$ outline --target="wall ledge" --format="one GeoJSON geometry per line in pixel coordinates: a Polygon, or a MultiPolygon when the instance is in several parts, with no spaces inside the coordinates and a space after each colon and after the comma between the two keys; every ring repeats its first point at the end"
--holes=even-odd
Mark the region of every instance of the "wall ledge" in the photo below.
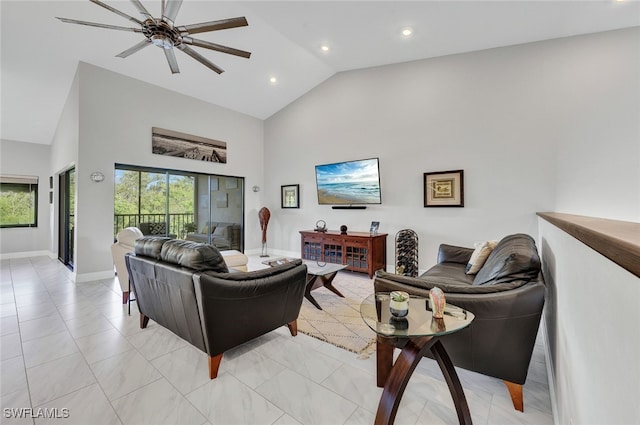
{"type": "Polygon", "coordinates": [[[640,277],[640,223],[622,221],[552,212],[538,212],[537,215],[580,241],[636,276],[640,277]]]}

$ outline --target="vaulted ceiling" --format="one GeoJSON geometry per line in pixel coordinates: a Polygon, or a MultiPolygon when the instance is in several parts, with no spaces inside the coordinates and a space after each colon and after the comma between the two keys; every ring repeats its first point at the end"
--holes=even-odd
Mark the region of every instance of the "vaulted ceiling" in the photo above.
{"type": "MultiPolygon", "coordinates": [[[[585,1],[245,1],[228,2],[184,0],[175,22],[182,25],[242,16],[247,18],[249,26],[196,35],[200,39],[252,52],[251,58],[247,59],[197,48],[198,52],[227,72],[219,75],[179,51],[176,55],[181,73],[172,75],[163,52],[152,46],[123,59],[114,56],[142,40],[142,34],[62,23],[55,16],[131,27],[131,22],[87,0],[63,1],[1,0],[1,139],[47,144],[51,141],[79,61],[83,61],[128,76],[262,119],[266,119],[337,72],[614,29],[640,26],[640,2],[607,0],[585,1]],[[401,35],[405,28],[412,28],[411,36],[401,35]]],[[[131,1],[103,0],[109,5],[135,17],[141,16],[131,1]]],[[[161,1],[141,1],[153,16],[160,16],[161,1]]]]}

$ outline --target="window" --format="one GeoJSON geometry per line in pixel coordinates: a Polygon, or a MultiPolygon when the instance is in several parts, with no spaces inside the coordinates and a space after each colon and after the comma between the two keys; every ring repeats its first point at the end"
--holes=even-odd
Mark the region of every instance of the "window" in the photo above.
{"type": "Polygon", "coordinates": [[[2,175],[0,178],[0,228],[17,227],[37,227],[38,177],[29,176],[2,175]]]}
{"type": "Polygon", "coordinates": [[[137,227],[146,235],[161,235],[198,242],[210,243],[221,249],[243,250],[244,206],[244,179],[240,177],[204,174],[186,171],[161,169],[121,164],[115,164],[114,238],[122,228],[132,226],[137,227]]]}

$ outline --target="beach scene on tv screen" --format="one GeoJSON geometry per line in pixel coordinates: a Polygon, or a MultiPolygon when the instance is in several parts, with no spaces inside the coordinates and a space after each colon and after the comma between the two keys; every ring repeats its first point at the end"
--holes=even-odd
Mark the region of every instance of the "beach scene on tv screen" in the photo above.
{"type": "Polygon", "coordinates": [[[316,176],[319,204],[381,204],[378,158],[316,166],[316,176]]]}

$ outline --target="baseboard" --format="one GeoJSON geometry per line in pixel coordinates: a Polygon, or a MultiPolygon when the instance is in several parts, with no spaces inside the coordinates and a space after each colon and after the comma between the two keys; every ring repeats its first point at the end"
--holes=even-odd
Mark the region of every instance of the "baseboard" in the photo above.
{"type": "Polygon", "coordinates": [[[46,256],[52,259],[56,258],[55,254],[50,251],[44,250],[39,251],[30,251],[24,252],[6,253],[0,254],[0,260],[16,259],[23,258],[33,257],[46,256]]]}
{"type": "Polygon", "coordinates": [[[91,282],[92,281],[111,279],[115,277],[115,272],[112,270],[108,271],[89,273],[85,273],[81,274],[75,273],[75,277],[74,279],[75,283],[91,282]]]}
{"type": "Polygon", "coordinates": [[[545,361],[547,372],[548,383],[551,406],[554,425],[560,425],[558,418],[558,408],[555,387],[555,383],[556,381],[554,368],[552,362],[552,358],[548,336],[546,320],[545,321],[544,314],[541,323],[541,328],[543,332],[543,337],[545,344],[545,355],[546,357],[545,361]]]}

